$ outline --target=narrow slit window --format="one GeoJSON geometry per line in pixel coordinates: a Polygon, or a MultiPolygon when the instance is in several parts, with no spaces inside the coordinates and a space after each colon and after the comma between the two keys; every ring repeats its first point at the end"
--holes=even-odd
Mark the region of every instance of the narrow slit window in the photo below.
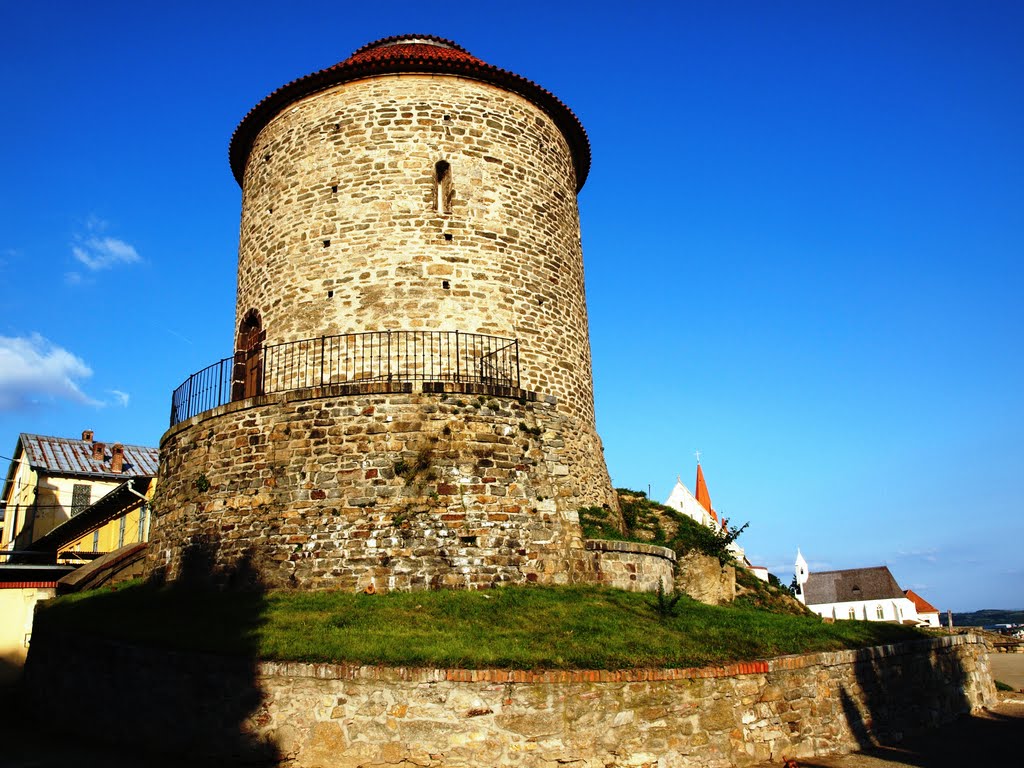
{"type": "Polygon", "coordinates": [[[448,162],[442,160],[435,163],[435,198],[436,210],[439,215],[451,214],[451,206],[454,192],[452,178],[451,167],[448,162]]]}

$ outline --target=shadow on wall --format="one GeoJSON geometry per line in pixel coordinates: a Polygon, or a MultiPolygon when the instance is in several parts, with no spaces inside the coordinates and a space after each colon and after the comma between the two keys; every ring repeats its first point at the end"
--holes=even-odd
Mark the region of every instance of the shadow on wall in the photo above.
{"type": "Polygon", "coordinates": [[[933,650],[926,654],[907,654],[897,659],[886,659],[880,656],[888,646],[860,650],[861,659],[854,665],[856,685],[840,689],[841,704],[850,731],[861,750],[901,742],[910,731],[920,728],[936,728],[972,711],[965,687],[971,684],[959,654],[933,650]]]}
{"type": "Polygon", "coordinates": [[[1020,763],[1020,740],[1024,725],[1024,705],[1016,714],[990,713],[963,716],[939,729],[918,729],[908,734],[898,747],[884,746],[865,748],[863,754],[873,759],[869,763],[858,758],[831,758],[825,762],[817,762],[815,758],[799,759],[799,768],[832,768],[837,765],[867,765],[904,766],[920,768],[963,768],[967,766],[1011,766],[1020,763]]]}
{"type": "Polygon", "coordinates": [[[23,666],[20,657],[13,655],[0,655],[0,698],[5,697],[4,690],[13,687],[20,681],[23,666]]]}
{"type": "MultiPolygon", "coordinates": [[[[209,538],[192,541],[183,549],[181,579],[165,586],[159,573],[140,593],[140,603],[151,590],[169,590],[174,611],[203,611],[204,601],[195,599],[205,590],[230,588],[239,592],[229,617],[211,615],[202,622],[213,634],[231,631],[231,646],[244,649],[241,655],[223,656],[173,652],[157,653],[118,643],[116,637],[96,637],[103,632],[70,635],[67,620],[38,621],[25,669],[25,691],[37,721],[59,723],[59,728],[75,733],[89,745],[102,741],[122,749],[130,747],[162,755],[188,757],[188,764],[243,762],[248,765],[274,764],[282,758],[276,745],[248,732],[247,723],[262,704],[263,696],[256,679],[256,639],[265,603],[264,590],[247,558],[231,569],[215,568],[217,542],[209,538]]],[[[147,621],[144,603],[134,611],[134,621],[147,621]]],[[[40,618],[61,610],[60,604],[44,611],[40,618]]],[[[153,645],[160,646],[160,637],[153,637],[153,645]]],[[[108,595],[96,595],[93,600],[104,600],[108,595]]]]}

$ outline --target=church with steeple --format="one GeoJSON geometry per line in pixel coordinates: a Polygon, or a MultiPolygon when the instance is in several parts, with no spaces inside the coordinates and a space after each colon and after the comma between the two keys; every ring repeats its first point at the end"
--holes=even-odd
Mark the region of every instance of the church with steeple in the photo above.
{"type": "MultiPolygon", "coordinates": [[[[700,524],[711,528],[717,532],[728,533],[728,521],[714,510],[707,484],[705,480],[698,451],[695,487],[695,494],[691,492],[677,475],[677,481],[664,505],[684,514],[700,524]]],[[[752,566],[746,557],[744,549],[734,542],[728,546],[737,562],[750,570],[761,579],[767,581],[767,568],[752,566]]]]}

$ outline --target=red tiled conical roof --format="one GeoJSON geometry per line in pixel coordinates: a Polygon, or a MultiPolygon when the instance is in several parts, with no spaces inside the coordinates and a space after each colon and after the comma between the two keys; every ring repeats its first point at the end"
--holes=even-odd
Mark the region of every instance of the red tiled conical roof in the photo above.
{"type": "Polygon", "coordinates": [[[490,83],[519,94],[541,108],[551,117],[567,139],[572,152],[577,181],[577,191],[582,188],[589,171],[590,149],[586,132],[574,113],[554,95],[526,78],[483,62],[452,41],[430,35],[402,35],[382,39],[363,46],[342,62],[293,81],[276,90],[256,105],[243,119],[233,134],[229,149],[229,159],[235,179],[241,184],[246,163],[253,143],[260,130],[289,105],[311,94],[342,83],[382,74],[408,73],[450,74],[490,83]]]}
{"type": "Polygon", "coordinates": [[[702,471],[701,465],[698,463],[697,467],[696,484],[696,491],[695,496],[697,500],[709,513],[715,521],[719,520],[713,508],[708,489],[702,471]]]}

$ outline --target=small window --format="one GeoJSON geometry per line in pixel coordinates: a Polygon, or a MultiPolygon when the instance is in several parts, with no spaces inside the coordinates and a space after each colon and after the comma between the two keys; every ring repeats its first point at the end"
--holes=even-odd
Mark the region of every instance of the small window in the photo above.
{"type": "Polygon", "coordinates": [[[851,607],[848,612],[848,618],[851,619],[855,619],[856,617],[855,608],[851,607]]]}
{"type": "Polygon", "coordinates": [[[447,161],[442,161],[435,163],[435,204],[438,215],[445,215],[451,213],[452,200],[454,195],[454,191],[452,179],[451,166],[447,161]]]}
{"type": "Polygon", "coordinates": [[[119,549],[124,546],[127,518],[127,514],[121,516],[120,521],[119,531],[118,546],[119,549]]]}
{"type": "Polygon", "coordinates": [[[880,620],[884,619],[884,611],[882,606],[878,605],[876,608],[876,618],[880,620]]]}
{"type": "Polygon", "coordinates": [[[99,544],[99,529],[96,529],[93,534],[92,551],[94,552],[98,552],[99,544]]]}
{"type": "Polygon", "coordinates": [[[91,505],[91,485],[85,484],[74,484],[72,492],[71,516],[74,517],[91,505]]]}

